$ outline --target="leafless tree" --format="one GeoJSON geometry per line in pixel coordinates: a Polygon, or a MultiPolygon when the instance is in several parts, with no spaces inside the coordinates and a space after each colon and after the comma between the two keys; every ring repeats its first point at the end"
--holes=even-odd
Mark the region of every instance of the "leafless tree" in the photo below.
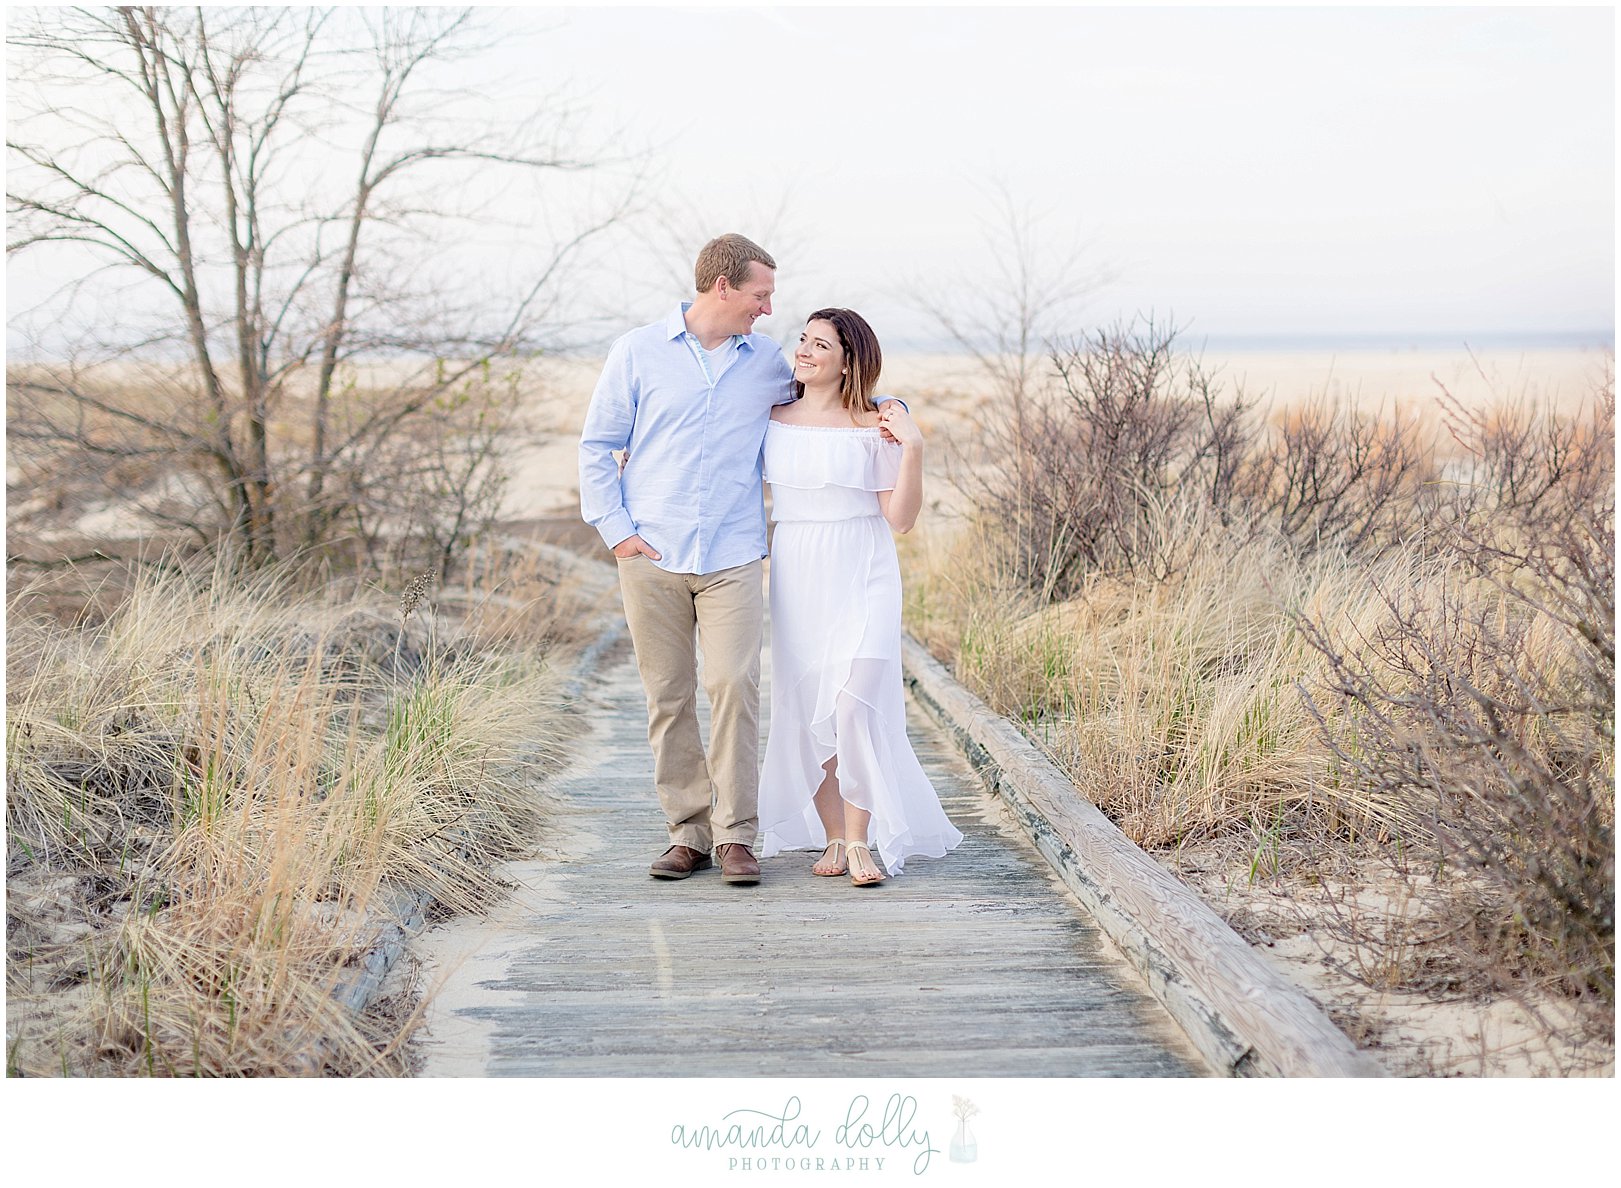
{"type": "MultiPolygon", "coordinates": [[[[489,224],[491,191],[504,177],[530,181],[587,170],[606,155],[573,150],[568,112],[548,108],[517,119],[495,113],[461,72],[481,45],[472,9],[124,8],[33,10],[13,29],[8,183],[9,253],[47,253],[80,271],[51,307],[64,326],[75,312],[96,321],[89,335],[8,375],[13,438],[39,467],[100,461],[99,474],[159,521],[183,526],[255,563],[388,522],[442,545],[447,522],[464,538],[471,509],[488,507],[486,471],[498,465],[516,402],[508,375],[490,365],[541,350],[566,316],[558,284],[591,241],[624,218],[635,197],[633,180],[601,207],[555,232],[509,276],[470,277],[460,249],[489,224]],[[422,497],[451,478],[449,512],[422,497]]],[[[530,249],[539,218],[509,233],[530,249]]]]}
{"type": "Polygon", "coordinates": [[[983,220],[980,241],[989,259],[984,271],[945,278],[920,278],[909,283],[912,303],[991,379],[997,400],[1004,401],[1022,439],[1027,405],[1050,370],[1050,350],[1059,337],[1075,333],[1084,301],[1112,278],[1109,269],[1088,260],[1088,246],[1080,242],[1060,243],[1047,218],[1015,198],[1005,183],[992,186],[992,209],[983,220]]]}

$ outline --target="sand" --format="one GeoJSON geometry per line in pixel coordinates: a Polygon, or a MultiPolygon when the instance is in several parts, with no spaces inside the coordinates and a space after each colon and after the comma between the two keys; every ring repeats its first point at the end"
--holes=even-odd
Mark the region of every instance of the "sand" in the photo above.
{"type": "Polygon", "coordinates": [[[1447,930],[1426,904],[1428,882],[1420,875],[1405,881],[1375,875],[1355,883],[1290,875],[1250,880],[1248,862],[1220,841],[1155,854],[1161,864],[1193,888],[1283,976],[1316,1003],[1393,1075],[1431,1077],[1614,1077],[1614,1045],[1583,1042],[1578,1007],[1534,989],[1517,996],[1461,986],[1434,993],[1379,984],[1388,970],[1380,961],[1402,962],[1408,973],[1437,961],[1442,980],[1450,973],[1445,946],[1378,947],[1352,944],[1351,934],[1407,938],[1438,937],[1447,930]]]}

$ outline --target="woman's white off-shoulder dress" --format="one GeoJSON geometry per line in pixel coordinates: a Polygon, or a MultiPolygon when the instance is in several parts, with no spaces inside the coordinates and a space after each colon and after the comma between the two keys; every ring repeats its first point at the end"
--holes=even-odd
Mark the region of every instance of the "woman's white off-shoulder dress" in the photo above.
{"type": "Polygon", "coordinates": [[[877,492],[895,488],[902,448],[873,429],[795,426],[772,421],[764,439],[764,473],[771,486],[775,527],[770,556],[771,712],[759,799],[762,857],[793,849],[822,849],[828,840],[812,801],[827,759],[836,755],[841,795],[872,814],[871,834],[867,841],[890,874],[898,874],[911,856],[940,857],[962,840],[962,834],[950,823],[906,736],[900,653],[901,586],[894,540],[878,505],[877,492]]]}

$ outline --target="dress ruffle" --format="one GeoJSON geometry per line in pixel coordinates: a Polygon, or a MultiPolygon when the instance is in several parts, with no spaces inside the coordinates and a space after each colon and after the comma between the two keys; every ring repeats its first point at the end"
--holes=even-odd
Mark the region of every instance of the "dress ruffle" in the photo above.
{"type": "Polygon", "coordinates": [[[837,486],[873,492],[893,489],[899,473],[901,445],[883,438],[877,428],[844,428],[788,425],[773,421],[768,428],[768,437],[777,436],[777,445],[765,451],[766,481],[775,488],[782,486],[806,489],[837,486]]]}

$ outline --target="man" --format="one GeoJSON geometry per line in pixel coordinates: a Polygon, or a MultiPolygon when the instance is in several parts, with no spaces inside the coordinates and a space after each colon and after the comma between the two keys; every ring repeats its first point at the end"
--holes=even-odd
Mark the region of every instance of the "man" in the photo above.
{"type": "Polygon", "coordinates": [[[656,879],[682,879],[712,866],[711,847],[727,884],[758,884],[761,872],[753,851],[757,837],[759,667],[763,617],[762,564],[766,549],[760,453],[771,407],[794,399],[792,372],[775,342],[751,331],[755,319],[770,314],[776,264],[763,249],[740,235],[727,233],[703,246],[695,265],[696,296],[661,321],[629,332],[614,342],[589,405],[579,447],[582,516],[600,532],[617,559],[626,617],[647,699],[655,782],[672,844],[649,868],[656,879]],[[710,754],[703,751],[697,718],[695,637],[703,652],[704,682],[711,706],[710,754]],[[628,451],[622,474],[613,451],[628,451]]]}

